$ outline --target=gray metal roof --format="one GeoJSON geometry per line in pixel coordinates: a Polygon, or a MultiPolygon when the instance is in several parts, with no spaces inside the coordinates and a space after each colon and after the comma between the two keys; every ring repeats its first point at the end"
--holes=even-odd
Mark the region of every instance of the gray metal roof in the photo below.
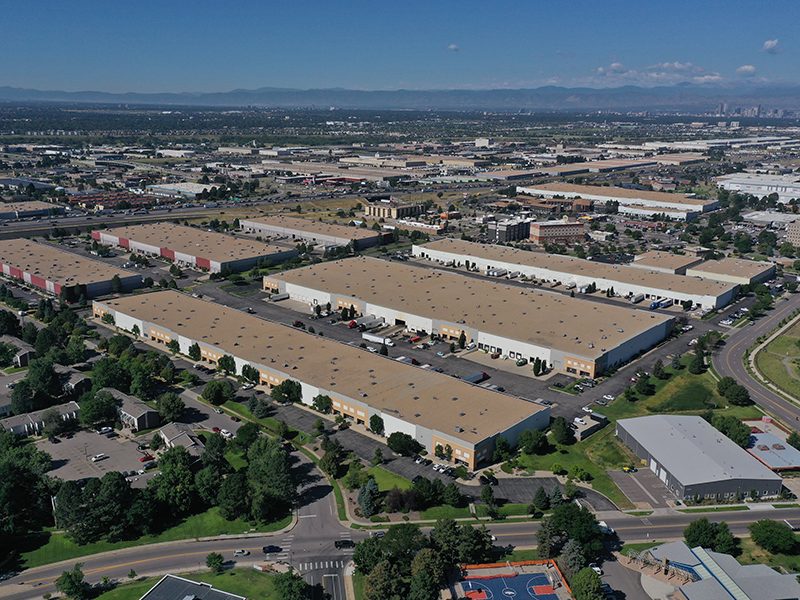
{"type": "Polygon", "coordinates": [[[679,416],[654,415],[618,420],[617,425],[626,431],[676,479],[684,485],[739,479],[757,479],[767,481],[781,481],[781,477],[771,471],[701,417],[683,415],[679,416]]]}
{"type": "Polygon", "coordinates": [[[771,469],[791,469],[800,467],[800,451],[774,435],[770,433],[753,433],[751,436],[751,442],[748,451],[751,455],[771,469]]]}
{"type": "Polygon", "coordinates": [[[246,600],[245,597],[236,595],[213,588],[210,584],[197,582],[173,575],[167,574],[139,600],[184,600],[188,599],[195,600],[246,600]]]}

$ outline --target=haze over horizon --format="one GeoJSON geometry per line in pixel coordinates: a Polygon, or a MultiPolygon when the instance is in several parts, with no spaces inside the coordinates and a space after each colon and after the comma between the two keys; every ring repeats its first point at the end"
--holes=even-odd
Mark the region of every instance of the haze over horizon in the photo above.
{"type": "Polygon", "coordinates": [[[4,65],[0,86],[46,90],[154,93],[209,93],[262,88],[383,90],[520,89],[548,86],[606,88],[630,85],[649,87],[687,83],[726,87],[799,84],[797,49],[793,41],[794,24],[800,21],[800,4],[786,0],[770,3],[770,10],[755,2],[715,0],[698,4],[683,0],[661,5],[577,0],[568,12],[556,5],[502,1],[487,6],[476,1],[427,3],[416,0],[376,11],[376,4],[358,0],[343,5],[311,0],[300,9],[288,3],[269,4],[247,1],[231,7],[207,0],[186,5],[145,0],[131,5],[86,1],[67,4],[46,0],[37,3],[15,4],[4,12],[6,26],[0,44],[4,65]]]}

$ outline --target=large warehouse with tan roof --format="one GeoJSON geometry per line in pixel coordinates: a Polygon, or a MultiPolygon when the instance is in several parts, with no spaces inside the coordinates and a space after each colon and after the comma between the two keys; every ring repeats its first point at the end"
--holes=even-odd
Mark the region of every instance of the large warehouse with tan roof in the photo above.
{"type": "Polygon", "coordinates": [[[776,270],[775,264],[768,262],[734,258],[724,258],[719,260],[710,260],[694,266],[687,270],[686,275],[701,277],[708,279],[742,285],[753,285],[774,278],[776,270]]]}
{"type": "Polygon", "coordinates": [[[129,291],[142,285],[142,278],[139,274],[114,267],[100,261],[85,258],[76,254],[58,249],[45,243],[40,243],[25,239],[0,240],[0,261],[4,275],[21,281],[57,296],[62,296],[69,301],[77,301],[82,297],[88,299],[115,291],[114,278],[119,277],[119,291],[129,291]]]}
{"type": "Polygon", "coordinates": [[[719,204],[717,200],[695,198],[688,195],[606,186],[581,185],[555,182],[517,188],[517,193],[548,197],[581,198],[594,201],[598,203],[615,202],[619,203],[619,213],[629,214],[647,217],[663,213],[670,218],[678,220],[690,220],[701,213],[716,209],[719,204]]]}
{"type": "Polygon", "coordinates": [[[203,361],[215,364],[225,354],[233,356],[239,374],[244,365],[251,365],[259,371],[261,384],[274,386],[289,378],[301,384],[303,403],[310,405],[317,395],[324,394],[332,399],[334,412],[348,416],[358,425],[367,426],[372,415],[378,415],[383,419],[386,436],[398,431],[410,435],[432,454],[437,446],[451,447],[453,459],[473,468],[491,460],[496,438],[502,436],[514,445],[521,431],[544,428],[549,422],[549,409],[545,406],[482,388],[448,376],[408,365],[213,303],[170,290],[93,303],[94,318],[111,315],[117,327],[130,331],[136,327],[143,338],[162,344],[177,340],[184,355],[195,342],[199,345],[203,361]]]}
{"type": "Polygon", "coordinates": [[[527,251],[505,246],[489,245],[448,238],[411,247],[414,256],[457,267],[467,265],[484,273],[500,268],[549,283],[574,284],[578,287],[594,283],[599,290],[613,289],[617,296],[632,297],[642,294],[646,300],[670,300],[677,304],[688,301],[700,307],[714,309],[727,305],[735,298],[738,288],[737,284],[709,279],[677,275],[625,265],[608,264],[568,256],[527,251]]]}
{"type": "Polygon", "coordinates": [[[170,260],[180,265],[202,269],[213,273],[242,271],[255,266],[260,263],[276,264],[298,255],[296,249],[269,245],[256,241],[191,227],[164,223],[153,223],[92,232],[92,238],[100,243],[170,260]]]}
{"type": "Polygon", "coordinates": [[[462,334],[481,349],[531,361],[539,357],[556,371],[575,375],[593,377],[614,366],[622,364],[661,341],[670,333],[673,319],[668,316],[571,298],[548,292],[529,290],[452,273],[362,257],[318,264],[264,277],[264,290],[289,294],[290,298],[312,306],[330,303],[334,307],[354,307],[358,313],[384,319],[385,323],[403,325],[412,331],[432,333],[455,340],[462,334]]]}
{"type": "Polygon", "coordinates": [[[325,246],[345,246],[352,243],[355,250],[367,248],[380,244],[384,234],[368,229],[347,226],[306,219],[283,216],[269,216],[256,218],[240,220],[240,226],[244,232],[267,236],[280,236],[325,246]]]}

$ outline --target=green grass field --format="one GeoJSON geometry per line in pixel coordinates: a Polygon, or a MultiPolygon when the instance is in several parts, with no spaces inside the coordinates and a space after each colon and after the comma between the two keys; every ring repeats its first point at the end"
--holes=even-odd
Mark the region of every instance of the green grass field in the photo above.
{"type": "MultiPolygon", "coordinates": [[[[617,469],[640,461],[616,439],[614,422],[619,419],[666,412],[689,414],[699,414],[711,408],[717,411],[743,418],[759,418],[761,414],[756,407],[739,407],[727,406],[724,399],[717,394],[715,381],[710,371],[697,375],[691,375],[685,367],[677,371],[665,367],[670,376],[667,380],[650,379],[656,390],[653,396],[642,397],[632,402],[619,397],[606,407],[597,407],[596,410],[609,418],[610,424],[586,440],[567,446],[558,446],[555,451],[545,455],[524,455],[519,459],[522,466],[531,470],[552,471],[554,466],[560,466],[568,472],[574,467],[580,467],[592,475],[591,485],[594,489],[610,498],[621,509],[632,509],[632,505],[607,474],[608,469],[617,469]]],[[[686,356],[684,364],[689,362],[686,356]]]]}
{"type": "Polygon", "coordinates": [[[402,490],[406,490],[412,487],[411,481],[405,478],[390,472],[387,470],[379,466],[373,466],[367,471],[375,480],[380,491],[383,492],[388,491],[396,487],[402,490]]]}
{"type": "Polygon", "coordinates": [[[758,353],[755,360],[757,369],[777,387],[796,398],[800,398],[800,341],[800,322],[795,324],[781,335],[777,337],[758,353]]]}
{"type": "Polygon", "coordinates": [[[56,534],[47,532],[28,537],[21,545],[21,558],[26,569],[34,567],[102,552],[147,544],[227,534],[238,534],[253,530],[261,532],[272,532],[287,526],[291,521],[291,516],[287,516],[275,522],[254,526],[246,521],[239,519],[230,522],[220,516],[217,508],[212,508],[205,512],[190,516],[181,523],[158,534],[145,536],[136,539],[117,542],[108,542],[102,541],[79,546],[62,534],[56,534]]]}
{"type": "Polygon", "coordinates": [[[425,520],[455,519],[468,518],[472,517],[468,507],[454,507],[447,505],[440,505],[442,506],[431,507],[420,512],[420,519],[425,520]]]}
{"type": "MultiPolygon", "coordinates": [[[[281,600],[276,594],[270,574],[258,572],[252,569],[232,569],[219,574],[205,572],[189,573],[180,575],[192,580],[207,583],[218,589],[252,599],[267,600],[281,600]]],[[[103,600],[139,600],[160,578],[149,578],[139,581],[120,585],[116,588],[97,597],[103,600]]]]}
{"type": "Polygon", "coordinates": [[[749,538],[741,538],[741,548],[742,552],[738,559],[742,564],[765,564],[774,568],[782,568],[789,572],[795,573],[800,571],[800,554],[791,555],[783,554],[773,554],[759,547],[749,538]]]}

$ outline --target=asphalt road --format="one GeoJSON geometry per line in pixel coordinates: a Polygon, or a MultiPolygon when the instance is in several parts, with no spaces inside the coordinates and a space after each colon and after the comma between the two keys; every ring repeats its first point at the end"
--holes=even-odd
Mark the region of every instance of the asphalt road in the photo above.
{"type": "Polygon", "coordinates": [[[800,307],[800,294],[790,294],[787,300],[777,300],[773,309],[751,326],[744,326],[731,332],[723,345],[712,358],[713,365],[720,376],[731,376],[747,388],[753,401],[769,413],[777,417],[790,427],[800,430],[800,407],[767,388],[749,374],[743,363],[744,352],[755,343],[757,338],[769,335],[777,326],[779,322],[800,307]]]}

